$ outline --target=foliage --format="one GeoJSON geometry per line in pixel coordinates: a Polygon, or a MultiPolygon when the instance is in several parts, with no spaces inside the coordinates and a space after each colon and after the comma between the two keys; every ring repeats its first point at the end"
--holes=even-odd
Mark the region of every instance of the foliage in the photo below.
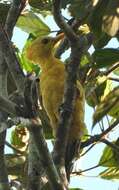
{"type": "Polygon", "coordinates": [[[30,11],[20,16],[17,22],[17,26],[21,28],[22,30],[26,32],[31,33],[35,36],[39,36],[48,35],[50,33],[50,29],[38,16],[33,13],[33,12],[30,11]]]}
{"type": "MultiPolygon", "coordinates": [[[[118,14],[119,6],[119,0],[84,0],[64,0],[61,5],[62,9],[67,10],[73,19],[79,19],[81,24],[77,29],[76,33],[79,37],[91,33],[93,37],[93,40],[91,44],[93,48],[93,52],[87,51],[82,57],[78,73],[81,80],[85,89],[85,95],[87,104],[94,109],[93,118],[92,116],[93,124],[93,129],[101,122],[107,117],[108,125],[102,124],[100,128],[102,133],[112,124],[112,122],[119,118],[119,88],[118,83],[115,83],[113,79],[117,78],[117,82],[119,82],[118,75],[119,77],[119,49],[114,47],[110,48],[107,47],[109,42],[115,38],[115,39],[119,40],[119,12],[118,14]],[[81,26],[84,27],[87,26],[88,30],[81,31],[81,26]]],[[[17,47],[15,50],[16,55],[22,69],[27,75],[33,73],[36,77],[40,77],[40,68],[36,65],[35,65],[26,58],[26,49],[33,40],[39,36],[46,36],[52,34],[51,28],[44,21],[49,14],[52,15],[52,0],[29,0],[30,10],[23,11],[18,20],[16,26],[29,35],[26,41],[21,53],[17,47]],[[40,18],[43,16],[44,20],[40,18]]],[[[8,172],[11,177],[16,179],[26,185],[25,182],[27,176],[24,173],[24,167],[26,170],[27,166],[28,152],[27,148],[28,144],[29,134],[25,127],[18,124],[14,128],[11,133],[11,141],[10,143],[13,150],[13,154],[9,155],[10,154],[5,154],[8,172]]],[[[104,148],[103,152],[98,164],[102,166],[107,168],[99,174],[99,177],[110,180],[119,179],[119,139],[115,140],[114,142],[110,142],[110,146],[108,145],[104,148]]],[[[39,113],[42,125],[44,129],[45,137],[48,140],[53,140],[53,136],[51,131],[51,127],[49,130],[49,120],[41,104],[39,113]]],[[[7,0],[0,3],[0,23],[4,24],[10,6],[7,0]]],[[[83,141],[89,139],[86,131],[86,136],[84,136],[83,141]]],[[[66,61],[66,65],[70,59],[70,54],[66,61]]],[[[73,190],[80,190],[82,189],[76,188],[70,188],[73,190]]],[[[9,97],[10,99],[15,92],[12,92],[9,97]]],[[[105,139],[108,139],[107,135],[102,137],[105,139]]],[[[67,49],[65,46],[64,51],[67,49]]],[[[103,139],[101,139],[97,142],[99,142],[103,139]]],[[[96,143],[97,141],[91,144],[96,143]]],[[[67,47],[69,48],[69,44],[67,47]]],[[[10,84],[11,86],[14,84],[10,84]]]]}
{"type": "Polygon", "coordinates": [[[105,179],[119,179],[119,162],[118,158],[119,154],[119,137],[116,142],[114,142],[112,143],[118,147],[118,152],[117,152],[113,149],[110,147],[106,146],[103,152],[102,157],[101,157],[99,162],[100,166],[108,167],[108,168],[104,170],[104,171],[100,173],[100,176],[105,179]]]}

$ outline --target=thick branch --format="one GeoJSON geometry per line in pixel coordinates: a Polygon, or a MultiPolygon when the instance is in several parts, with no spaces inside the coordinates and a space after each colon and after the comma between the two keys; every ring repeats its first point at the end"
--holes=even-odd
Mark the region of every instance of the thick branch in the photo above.
{"type": "MultiPolygon", "coordinates": [[[[0,133],[0,189],[3,190],[8,190],[10,189],[9,185],[7,172],[5,164],[4,153],[5,141],[6,135],[6,131],[2,131],[4,132],[0,133]]],[[[4,57],[2,51],[3,50],[1,44],[0,45],[0,96],[7,97],[7,65],[4,59],[4,57]]],[[[16,18],[16,14],[13,13],[15,12],[11,7],[9,11],[5,26],[6,31],[7,31],[10,38],[12,37],[12,32],[15,25],[16,19],[17,21],[18,15],[16,18]],[[12,14],[9,12],[12,11],[12,14]],[[15,22],[12,21],[14,20],[15,22]]],[[[5,109],[10,111],[11,113],[11,106],[13,110],[12,110],[14,113],[14,109],[12,103],[10,102],[7,100],[8,101],[3,101],[2,104],[4,104],[5,102],[5,109]],[[8,104],[7,104],[8,102],[10,103],[8,104]]],[[[0,116],[3,116],[1,117],[0,118],[0,127],[1,125],[1,124],[5,123],[5,121],[7,118],[7,114],[3,112],[0,111],[0,116]]],[[[14,6],[15,0],[12,5],[14,6]]],[[[17,8],[17,12],[18,14],[18,10],[17,8]]],[[[10,66],[12,63],[11,61],[10,66]]],[[[19,0],[15,1],[18,2],[18,1],[19,0]]],[[[5,51],[7,51],[6,48],[5,51]]],[[[1,42],[1,38],[0,40],[1,42]]],[[[1,106],[1,102],[0,104],[1,106]]],[[[1,130],[1,126],[0,128],[1,130]]],[[[4,105],[3,106],[4,108],[4,105]]],[[[3,110],[4,112],[4,109],[3,110]]],[[[7,124],[6,125],[7,127],[7,124]]]]}
{"type": "MultiPolygon", "coordinates": [[[[4,132],[0,134],[0,190],[10,190],[8,179],[6,166],[5,165],[4,154],[4,150],[5,144],[4,144],[6,136],[6,131],[4,131],[4,132]]],[[[1,117],[0,120],[1,122],[1,117]]]]}
{"type": "Polygon", "coordinates": [[[43,169],[41,164],[39,160],[39,156],[35,145],[34,142],[33,137],[31,132],[30,131],[29,146],[28,162],[28,174],[27,189],[30,190],[39,190],[40,188],[40,180],[39,180],[41,176],[42,173],[43,175],[43,169]]]}
{"type": "Polygon", "coordinates": [[[60,180],[59,176],[55,167],[50,153],[49,152],[45,139],[43,135],[42,128],[40,124],[40,120],[38,119],[31,119],[17,118],[14,120],[16,124],[20,123],[24,125],[29,128],[31,135],[32,133],[33,140],[37,149],[38,154],[43,167],[45,169],[47,177],[48,177],[50,185],[52,190],[67,190],[63,186],[60,180]]]}
{"type": "MultiPolygon", "coordinates": [[[[74,109],[76,96],[76,91],[77,71],[80,64],[81,58],[83,54],[89,47],[87,38],[84,36],[82,36],[79,38],[65,21],[61,14],[60,7],[61,1],[59,0],[55,0],[53,1],[53,5],[54,17],[56,22],[61,29],[66,35],[70,43],[71,47],[71,57],[70,62],[67,66],[66,79],[64,90],[64,95],[63,104],[60,116],[59,128],[58,128],[56,136],[56,140],[54,148],[54,160],[58,168],[62,169],[62,165],[63,167],[65,163],[65,155],[66,149],[68,142],[69,129],[70,129],[72,122],[72,114],[74,109]]],[[[64,178],[65,174],[64,173],[63,180],[65,184],[66,179],[64,178]]]]}
{"type": "Polygon", "coordinates": [[[43,167],[45,169],[47,177],[48,177],[51,187],[52,190],[65,190],[65,186],[64,188],[62,184],[61,185],[60,179],[57,172],[52,159],[48,149],[47,145],[45,141],[45,139],[43,135],[42,128],[40,124],[40,120],[38,119],[26,119],[19,117],[13,119],[14,123],[15,124],[17,125],[21,123],[23,125],[27,127],[32,135],[33,140],[37,149],[38,154],[43,167]]]}
{"type": "MultiPolygon", "coordinates": [[[[65,50],[69,48],[69,43],[67,38],[65,37],[64,39],[60,44],[55,53],[55,57],[60,58],[60,57],[62,54],[62,52],[63,54],[65,50]]],[[[81,23],[81,21],[76,19],[73,19],[73,20],[70,25],[72,26],[70,27],[74,30],[72,31],[77,31],[77,30],[81,23]]],[[[70,21],[69,19],[68,23],[68,25],[70,21]]]]}
{"type": "Polygon", "coordinates": [[[7,17],[5,24],[5,27],[4,27],[10,39],[11,39],[13,31],[14,26],[15,26],[19,16],[20,16],[20,14],[26,3],[26,0],[13,0],[13,1],[10,7],[7,17]]]}
{"type": "Polygon", "coordinates": [[[61,17],[61,10],[60,12],[61,4],[61,0],[53,0],[53,12],[54,18],[59,27],[63,30],[64,33],[65,31],[66,36],[73,41],[77,40],[77,37],[71,28],[65,21],[63,17],[62,15],[61,17]]]}
{"type": "Polygon", "coordinates": [[[7,63],[9,70],[11,73],[13,78],[16,83],[16,85],[18,89],[22,94],[23,92],[24,80],[24,76],[19,64],[15,54],[13,50],[12,45],[9,39],[8,38],[7,33],[6,35],[4,28],[3,30],[2,26],[0,26],[0,45],[2,48],[1,52],[3,55],[5,59],[5,60],[7,63]]]}
{"type": "Polygon", "coordinates": [[[0,108],[1,110],[14,115],[16,114],[15,104],[10,101],[7,99],[1,96],[0,97],[0,108]]]}

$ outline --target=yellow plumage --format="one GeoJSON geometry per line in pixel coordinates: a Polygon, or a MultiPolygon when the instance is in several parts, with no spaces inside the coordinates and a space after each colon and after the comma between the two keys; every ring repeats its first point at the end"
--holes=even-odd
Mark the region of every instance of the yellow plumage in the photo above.
{"type": "MultiPolygon", "coordinates": [[[[54,57],[53,50],[55,44],[59,41],[62,36],[63,35],[60,35],[55,38],[50,37],[38,38],[35,40],[33,42],[27,50],[27,57],[32,61],[40,65],[42,71],[40,77],[40,88],[44,107],[50,120],[51,126],[52,127],[54,136],[55,136],[58,124],[59,118],[59,108],[62,103],[64,89],[65,71],[65,67],[63,63],[58,59],[54,57]]],[[[83,88],[79,81],[77,81],[77,95],[75,107],[73,114],[73,120],[72,125],[69,136],[69,142],[71,142],[81,138],[82,135],[85,128],[84,119],[84,98],[85,100],[84,92],[83,88]]]]}

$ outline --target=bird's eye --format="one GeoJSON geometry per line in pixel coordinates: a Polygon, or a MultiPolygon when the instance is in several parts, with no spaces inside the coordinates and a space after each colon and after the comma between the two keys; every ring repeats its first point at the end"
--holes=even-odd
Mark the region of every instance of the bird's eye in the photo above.
{"type": "Polygon", "coordinates": [[[44,44],[46,44],[50,41],[49,40],[48,38],[44,38],[44,40],[43,38],[41,42],[44,44]]]}

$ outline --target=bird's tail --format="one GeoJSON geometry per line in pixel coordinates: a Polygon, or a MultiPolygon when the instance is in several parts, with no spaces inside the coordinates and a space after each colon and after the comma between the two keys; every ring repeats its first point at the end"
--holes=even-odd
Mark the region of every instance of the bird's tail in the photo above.
{"type": "Polygon", "coordinates": [[[81,142],[79,138],[78,140],[76,140],[69,142],[66,149],[65,158],[65,165],[67,177],[68,181],[70,181],[70,174],[73,168],[74,161],[78,158],[79,158],[80,144],[81,142]]]}

